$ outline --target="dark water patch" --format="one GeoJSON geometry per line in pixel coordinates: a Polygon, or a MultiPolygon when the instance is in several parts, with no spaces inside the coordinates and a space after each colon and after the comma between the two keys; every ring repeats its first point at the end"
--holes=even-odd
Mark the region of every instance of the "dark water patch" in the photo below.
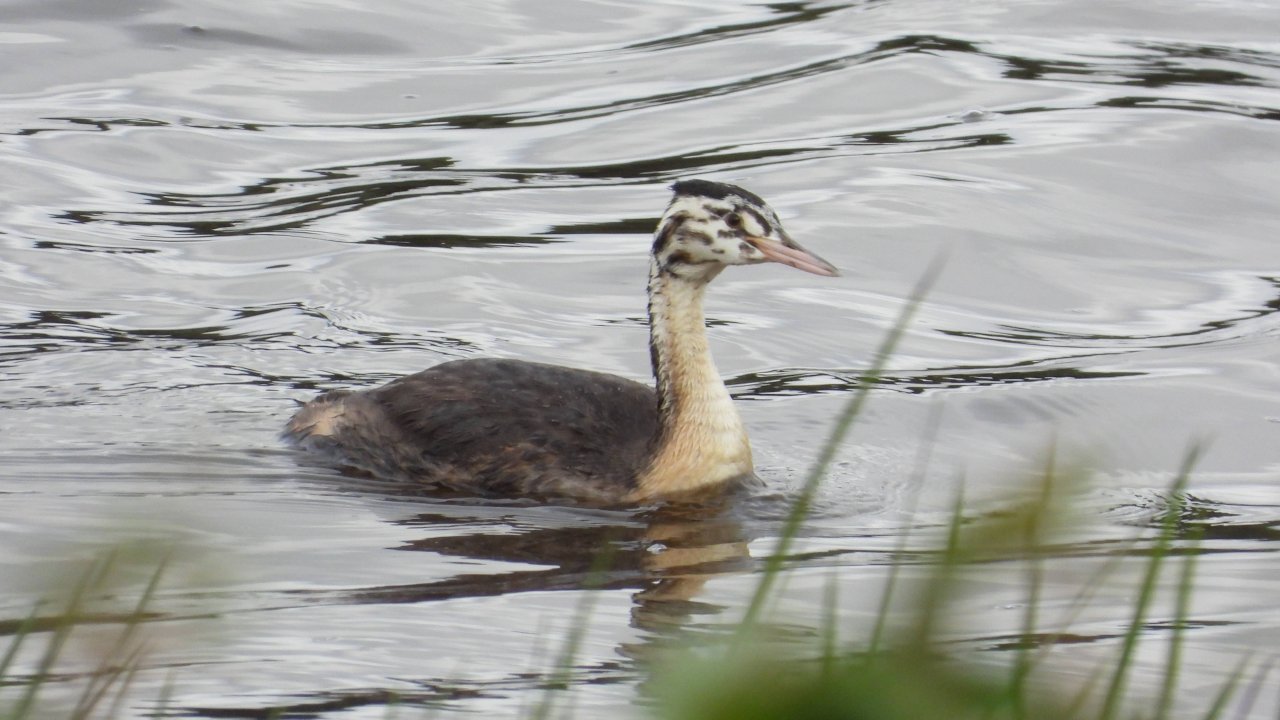
{"type": "Polygon", "coordinates": [[[831,14],[845,11],[853,8],[868,9],[886,0],[863,0],[862,2],[829,4],[810,2],[776,2],[764,6],[774,14],[764,19],[707,27],[690,32],[624,45],[623,50],[651,52],[723,42],[764,33],[773,33],[792,26],[801,26],[816,22],[831,14]]]}
{"type": "Polygon", "coordinates": [[[310,603],[341,604],[414,604],[504,596],[521,593],[546,592],[576,592],[588,587],[595,587],[601,590],[641,590],[648,584],[648,574],[638,570],[629,571],[613,569],[600,574],[585,568],[576,571],[563,569],[519,571],[485,574],[472,574],[435,582],[371,587],[345,591],[298,591],[288,594],[289,599],[310,603]]]}
{"type": "MultiPolygon", "coordinates": [[[[185,716],[216,718],[242,718],[246,720],[272,720],[276,718],[321,718],[351,710],[370,708],[384,715],[395,715],[402,709],[425,709],[430,714],[452,711],[467,711],[468,706],[461,703],[478,703],[515,697],[528,697],[553,689],[564,690],[564,680],[551,677],[554,668],[548,667],[545,672],[514,672],[496,679],[482,680],[454,677],[401,677],[396,679],[395,688],[367,688],[298,694],[270,704],[235,706],[194,706],[173,708],[185,716]]],[[[637,681],[639,673],[627,663],[612,661],[577,664],[570,670],[570,683],[604,686],[637,681]]]]}
{"type": "MultiPolygon", "coordinates": [[[[400,349],[421,351],[428,356],[439,356],[447,358],[470,356],[483,349],[474,342],[442,330],[424,328],[409,332],[398,332],[379,330],[354,325],[350,320],[342,317],[332,317],[321,313],[329,327],[335,332],[322,337],[295,338],[293,347],[302,352],[320,354],[345,349],[353,350],[362,349],[386,351],[400,349]]],[[[369,378],[378,378],[383,376],[372,374],[369,378]]],[[[342,376],[352,380],[352,376],[342,376]]]]}
{"type": "MultiPolygon", "coordinates": [[[[606,164],[594,167],[503,169],[452,169],[454,161],[444,158],[417,161],[399,160],[372,165],[344,166],[309,171],[307,177],[271,178],[233,194],[199,195],[176,193],[146,194],[147,205],[195,209],[189,212],[124,213],[95,211],[67,211],[59,218],[79,223],[105,222],[129,226],[167,226],[198,237],[269,232],[300,228],[318,219],[367,208],[385,202],[421,196],[455,195],[529,188],[592,186],[657,177],[670,181],[678,178],[683,169],[702,166],[708,159],[702,155],[673,157],[623,164],[606,164]],[[397,174],[396,179],[385,179],[388,174],[397,174]]],[[[721,154],[714,159],[723,164],[745,159],[754,160],[778,153],[763,150],[757,153],[721,154]]]]}
{"type": "MultiPolygon", "coordinates": [[[[960,641],[964,644],[974,644],[984,650],[995,651],[1019,651],[1045,648],[1062,645],[1084,645],[1113,642],[1122,638],[1124,634],[1112,632],[1101,632],[1093,634],[1085,634],[1066,632],[1039,632],[996,636],[969,641],[960,641]]],[[[1181,623],[1165,622],[1151,622],[1142,624],[1142,630],[1145,635],[1158,637],[1174,631],[1199,630],[1209,628],[1226,628],[1243,624],[1238,622],[1189,619],[1181,623]]]]}
{"type": "MultiPolygon", "coordinates": [[[[1191,495],[1187,495],[1174,524],[1175,538],[1210,543],[1217,541],[1248,543],[1255,546],[1256,551],[1267,552],[1280,552],[1280,544],[1272,548],[1257,543],[1272,544],[1280,542],[1280,521],[1272,517],[1259,517],[1258,506],[1244,507],[1191,495]]],[[[1162,526],[1154,517],[1148,526],[1156,529],[1162,526]]],[[[1271,510],[1280,509],[1280,501],[1270,506],[1271,510]]],[[[1165,510],[1157,506],[1162,515],[1165,510]]]]}
{"type": "Polygon", "coordinates": [[[585,222],[552,225],[548,231],[549,235],[556,236],[577,235],[581,234],[590,235],[645,235],[652,233],[657,224],[659,219],[657,215],[643,217],[627,218],[611,221],[585,222]]]}
{"type": "Polygon", "coordinates": [[[82,132],[113,132],[132,127],[168,127],[172,124],[162,120],[143,118],[101,117],[76,117],[50,116],[38,120],[58,123],[52,126],[33,126],[29,121],[25,126],[14,128],[0,128],[0,136],[9,135],[27,137],[45,134],[56,134],[82,132]]]}
{"type": "Polygon", "coordinates": [[[126,255],[153,254],[160,252],[158,249],[132,246],[93,245],[64,241],[39,240],[32,244],[33,249],[50,250],[62,250],[87,253],[120,254],[126,255]]]}
{"type": "MultiPolygon", "coordinates": [[[[1004,75],[1012,79],[1025,80],[1087,81],[1091,83],[1126,85],[1154,88],[1177,86],[1202,86],[1276,87],[1276,81],[1241,71],[1202,67],[1189,67],[1182,61],[1189,59],[1226,59],[1240,62],[1235,58],[1222,57],[1219,47],[1136,43],[1144,52],[1140,54],[1095,56],[1080,60],[1046,59],[1007,55],[995,56],[1009,66],[1004,75]]],[[[1256,52],[1247,59],[1249,63],[1267,67],[1277,67],[1278,57],[1256,52]]]]}
{"type": "Polygon", "coordinates": [[[0,347],[9,346],[16,355],[61,350],[71,351],[88,348],[123,349],[145,343],[149,349],[175,349],[181,347],[201,347],[227,342],[239,343],[249,340],[264,342],[291,336],[293,332],[286,330],[263,330],[257,320],[282,313],[289,314],[299,313],[322,317],[299,303],[285,303],[275,306],[234,308],[221,311],[229,317],[225,324],[164,328],[122,328],[109,323],[115,314],[89,311],[66,311],[48,310],[32,311],[28,320],[0,324],[0,347]],[[253,324],[254,330],[237,329],[240,324],[253,324]]]}
{"type": "Polygon", "coordinates": [[[456,248],[517,247],[528,247],[558,242],[556,237],[527,236],[463,235],[462,234],[404,234],[386,235],[362,241],[365,244],[383,245],[400,247],[449,249],[456,248]]]}
{"type": "Polygon", "coordinates": [[[284,702],[273,702],[258,706],[197,706],[176,708],[182,715],[207,718],[242,718],[248,720],[273,720],[277,718],[318,718],[330,713],[370,707],[383,708],[388,714],[401,707],[411,707],[440,709],[442,703],[467,699],[483,699],[487,694],[478,691],[454,689],[442,684],[438,690],[401,692],[384,689],[352,690],[345,692],[312,693],[284,702]]]}
{"type": "MultiPolygon", "coordinates": [[[[1192,523],[1190,536],[1208,541],[1226,541],[1246,543],[1268,542],[1273,543],[1280,541],[1280,521],[1260,522],[1233,522],[1226,517],[1209,522],[1192,523]]],[[[1276,552],[1280,550],[1274,549],[1269,550],[1258,549],[1252,552],[1276,552]]],[[[1241,552],[1237,549],[1232,552],[1241,552]]]]}
{"type": "Polygon", "coordinates": [[[442,175],[441,170],[455,164],[447,157],[334,167],[308,171],[305,175],[283,178],[270,178],[231,194],[195,195],[180,193],[144,193],[146,204],[170,208],[193,208],[190,212],[127,214],[69,211],[60,218],[79,223],[102,221],[141,226],[166,225],[201,237],[299,228],[318,218],[370,207],[391,200],[467,184],[466,180],[442,175]],[[365,182],[348,182],[358,178],[365,182]]]}
{"type": "Polygon", "coordinates": [[[1098,102],[1098,107],[1128,108],[1146,110],[1168,110],[1236,115],[1253,119],[1275,121],[1280,119],[1280,108],[1242,105],[1238,103],[1153,96],[1127,96],[1098,102]]]}
{"type": "Polygon", "coordinates": [[[134,127],[167,128],[191,128],[239,132],[261,132],[289,126],[277,123],[241,122],[203,117],[183,117],[172,119],[133,117],[44,116],[37,119],[59,123],[48,127],[28,125],[24,127],[9,129],[0,127],[0,135],[31,136],[54,133],[95,132],[110,133],[124,131],[134,127]]]}
{"type": "Polygon", "coordinates": [[[1242,47],[1224,45],[1166,42],[1158,42],[1139,40],[1132,43],[1134,47],[1155,53],[1167,59],[1210,60],[1229,62],[1244,65],[1253,65],[1270,69],[1280,69],[1280,54],[1242,47]]]}
{"type": "MultiPolygon", "coordinates": [[[[1192,492],[1180,498],[1178,513],[1172,525],[1172,538],[1184,544],[1171,549],[1171,554],[1258,553],[1267,554],[1280,552],[1280,520],[1276,519],[1274,510],[1280,509],[1280,501],[1260,504],[1244,504],[1220,501],[1192,492]]],[[[1166,515],[1173,503],[1167,492],[1149,491],[1133,491],[1128,497],[1114,502],[1104,511],[1116,523],[1158,531],[1164,529],[1166,515]]],[[[1147,553],[1145,545],[1135,545],[1135,553],[1147,553]]]]}
{"type": "MultiPolygon", "coordinates": [[[[875,381],[876,387],[912,394],[928,393],[932,391],[1060,381],[1105,380],[1138,377],[1148,374],[1140,371],[1094,370],[1073,366],[1044,368],[1040,366],[1064,362],[1061,357],[1049,360],[1027,360],[1004,366],[963,366],[929,369],[911,374],[889,371],[875,381]]],[[[744,400],[851,392],[865,387],[864,370],[852,369],[792,369],[788,368],[738,375],[725,381],[735,399],[744,400]]]]}
{"type": "Polygon", "coordinates": [[[138,341],[117,330],[102,327],[90,322],[107,318],[110,314],[88,311],[33,310],[29,314],[29,320],[0,324],[0,352],[5,356],[0,362],[11,362],[18,356],[53,351],[70,347],[127,345],[138,341]]]}

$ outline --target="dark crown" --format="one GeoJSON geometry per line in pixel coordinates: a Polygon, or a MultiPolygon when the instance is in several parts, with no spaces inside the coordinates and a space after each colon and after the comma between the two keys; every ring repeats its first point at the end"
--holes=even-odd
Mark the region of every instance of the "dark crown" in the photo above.
{"type": "Polygon", "coordinates": [[[763,199],[753,193],[735,185],[700,179],[680,180],[671,186],[676,196],[687,196],[704,197],[714,199],[724,199],[730,196],[737,196],[750,203],[762,206],[766,205],[763,199]]]}

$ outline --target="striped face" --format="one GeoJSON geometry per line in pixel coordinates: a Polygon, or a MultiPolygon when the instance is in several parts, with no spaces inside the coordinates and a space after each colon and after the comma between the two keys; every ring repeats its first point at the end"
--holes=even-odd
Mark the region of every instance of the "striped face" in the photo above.
{"type": "Polygon", "coordinates": [[[675,194],[659,224],[653,248],[654,263],[661,272],[691,280],[710,281],[726,266],[777,262],[820,275],[832,276],[839,274],[834,266],[798,245],[787,235],[773,210],[756,195],[736,186],[699,180],[677,182],[673,187],[675,194]]]}

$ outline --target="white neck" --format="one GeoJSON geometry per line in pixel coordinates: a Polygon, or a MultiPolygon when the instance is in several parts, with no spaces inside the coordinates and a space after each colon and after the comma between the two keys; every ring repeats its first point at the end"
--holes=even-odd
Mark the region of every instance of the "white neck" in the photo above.
{"type": "Polygon", "coordinates": [[[641,474],[632,498],[640,500],[690,493],[711,488],[752,472],[750,445],[743,424],[712,359],[705,332],[702,303],[709,278],[686,279],[661,270],[655,261],[651,267],[649,286],[650,345],[659,401],[659,429],[650,463],[641,474]]]}

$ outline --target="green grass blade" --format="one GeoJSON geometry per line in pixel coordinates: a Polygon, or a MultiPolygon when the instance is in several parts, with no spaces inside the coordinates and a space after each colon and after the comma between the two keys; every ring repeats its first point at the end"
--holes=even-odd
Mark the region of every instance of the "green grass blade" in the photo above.
{"type": "Polygon", "coordinates": [[[46,679],[51,676],[55,664],[82,614],[88,596],[94,588],[99,587],[115,563],[116,553],[112,550],[95,559],[77,579],[73,587],[30,683],[12,712],[12,718],[29,718],[37,697],[46,679]]]}
{"type": "Polygon", "coordinates": [[[159,695],[155,703],[151,716],[157,718],[165,718],[170,716],[170,708],[172,703],[176,685],[174,672],[172,669],[166,673],[164,682],[160,689],[159,695]]]}
{"type": "Polygon", "coordinates": [[[1181,668],[1181,658],[1184,634],[1190,617],[1190,604],[1193,588],[1197,556],[1200,545],[1200,537],[1190,540],[1188,554],[1184,557],[1179,580],[1174,617],[1161,690],[1154,719],[1161,720],[1171,717],[1178,679],[1181,668]]]}
{"type": "Polygon", "coordinates": [[[1134,539],[1121,542],[1123,549],[1113,552],[1104,564],[1089,575],[1068,605],[1068,610],[1059,625],[1059,629],[1050,635],[1042,645],[1032,662],[1033,668],[1046,661],[1047,657],[1089,606],[1103,586],[1104,580],[1115,574],[1125,558],[1132,553],[1138,542],[1134,539]]]}
{"type": "Polygon", "coordinates": [[[954,499],[946,543],[940,561],[928,583],[909,642],[906,649],[917,654],[927,654],[939,620],[950,597],[950,590],[963,557],[961,529],[964,523],[963,508],[964,502],[963,483],[961,483],[954,499]]]}
{"type": "Polygon", "coordinates": [[[1022,639],[1011,674],[1008,688],[1014,718],[1027,718],[1026,685],[1036,656],[1031,642],[1039,626],[1039,608],[1043,583],[1042,547],[1044,540],[1044,526],[1053,504],[1056,467],[1056,449],[1051,445],[1041,483],[1040,494],[1028,510],[1023,522],[1022,542],[1027,559],[1027,596],[1022,625],[1022,639]]]}
{"type": "Polygon", "coordinates": [[[573,664],[586,634],[588,623],[599,596],[599,589],[603,586],[606,572],[612,566],[615,548],[610,542],[596,556],[586,575],[570,629],[566,636],[554,669],[547,683],[545,692],[541,700],[534,708],[531,716],[533,720],[546,720],[551,717],[555,707],[555,693],[561,689],[567,689],[572,675],[573,664]]]}
{"type": "Polygon", "coordinates": [[[1085,681],[1064,708],[1063,717],[1070,718],[1084,717],[1083,709],[1102,679],[1107,669],[1105,665],[1099,664],[1093,670],[1085,681]]]}
{"type": "Polygon", "coordinates": [[[837,583],[837,575],[833,569],[824,587],[822,616],[824,620],[818,637],[821,644],[821,673],[824,678],[831,678],[835,670],[839,640],[838,603],[839,590],[837,583]]]}
{"type": "Polygon", "coordinates": [[[1151,555],[1139,587],[1139,595],[1134,607],[1132,617],[1122,642],[1120,656],[1116,662],[1099,716],[1099,720],[1111,720],[1115,717],[1122,699],[1138,638],[1153,600],[1160,571],[1172,541],[1175,529],[1185,503],[1184,491],[1192,469],[1201,453],[1201,447],[1197,445],[1190,449],[1170,489],[1170,501],[1165,513],[1160,532],[1151,550],[1151,555]]]}
{"type": "Polygon", "coordinates": [[[1243,676],[1245,669],[1253,656],[1246,656],[1239,663],[1218,692],[1205,715],[1205,720],[1216,720],[1221,717],[1240,680],[1243,676]]]}
{"type": "Polygon", "coordinates": [[[135,646],[118,664],[106,665],[110,660],[104,659],[103,664],[94,674],[95,679],[102,678],[95,691],[91,695],[87,689],[71,716],[71,720],[88,720],[110,692],[115,691],[115,696],[105,717],[114,718],[121,716],[120,709],[123,705],[127,692],[140,666],[144,648],[135,646]]]}
{"type": "MultiPolygon", "coordinates": [[[[1253,682],[1246,688],[1235,713],[1236,717],[1245,718],[1250,716],[1254,705],[1262,689],[1275,661],[1274,657],[1269,661],[1259,666],[1253,682]]],[[[1245,665],[1241,664],[1239,672],[1243,676],[1245,665]]]]}
{"type": "Polygon", "coordinates": [[[117,704],[123,700],[124,691],[140,663],[142,648],[136,640],[147,613],[147,609],[153,600],[170,559],[166,556],[157,565],[124,625],[109,651],[104,654],[85,687],[72,714],[73,719],[88,718],[113,689],[117,692],[117,704]],[[124,658],[121,662],[116,658],[124,658]],[[122,678],[127,682],[120,682],[122,678]]]}
{"type": "Polygon", "coordinates": [[[30,613],[19,625],[11,639],[4,655],[0,660],[0,680],[9,677],[10,669],[18,653],[26,640],[31,634],[35,626],[39,610],[39,604],[37,604],[30,613]]]}
{"type": "MultiPolygon", "coordinates": [[[[907,521],[895,544],[894,557],[901,558],[905,556],[919,502],[919,489],[926,479],[932,459],[932,452],[940,431],[943,405],[936,403],[931,407],[920,446],[913,464],[911,487],[915,489],[908,500],[906,510],[907,521]]],[[[877,657],[887,630],[894,595],[902,567],[902,562],[895,562],[890,565],[889,574],[883,589],[871,637],[868,643],[867,655],[872,661],[877,657]]]]}
{"type": "Polygon", "coordinates": [[[844,406],[794,502],[781,530],[776,546],[766,561],[762,575],[738,628],[736,644],[752,633],[766,601],[770,597],[779,572],[802,525],[807,517],[818,487],[840,447],[866,402],[871,390],[882,376],[888,361],[903,337],[908,326],[941,271],[942,259],[937,257],[931,264],[913,290],[894,324],[874,355],[871,365],[861,378],[860,386],[853,396],[844,406]]]}

